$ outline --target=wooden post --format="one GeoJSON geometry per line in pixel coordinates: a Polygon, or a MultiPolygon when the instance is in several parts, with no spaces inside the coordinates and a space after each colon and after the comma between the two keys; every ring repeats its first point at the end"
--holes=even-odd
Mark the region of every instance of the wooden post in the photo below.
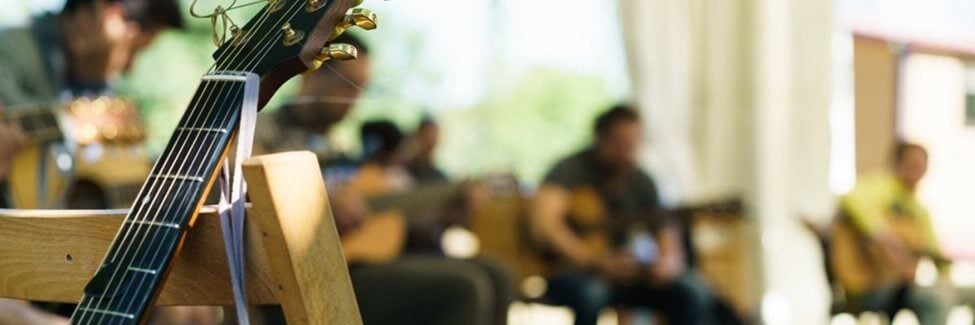
{"type": "Polygon", "coordinates": [[[263,197],[253,201],[252,212],[253,219],[262,231],[262,238],[268,253],[268,261],[277,284],[274,294],[281,303],[289,323],[296,324],[362,324],[338,235],[328,202],[323,180],[315,155],[310,152],[293,152],[251,158],[243,163],[244,175],[248,182],[248,193],[251,198],[263,197]]]}

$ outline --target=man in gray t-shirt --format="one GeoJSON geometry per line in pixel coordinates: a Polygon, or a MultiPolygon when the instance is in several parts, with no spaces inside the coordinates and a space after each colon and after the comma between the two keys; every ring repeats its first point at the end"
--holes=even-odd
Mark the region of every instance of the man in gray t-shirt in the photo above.
{"type": "Polygon", "coordinates": [[[571,307],[575,314],[575,324],[595,324],[601,309],[611,305],[620,305],[652,308],[667,318],[669,324],[707,324],[712,301],[711,294],[687,268],[679,227],[668,219],[660,206],[655,185],[649,176],[637,166],[637,155],[642,137],[642,128],[638,114],[626,106],[616,106],[598,117],[595,124],[595,135],[592,146],[561,161],[547,174],[535,197],[532,220],[534,234],[558,258],[555,274],[549,278],[549,297],[553,302],[571,307]]]}

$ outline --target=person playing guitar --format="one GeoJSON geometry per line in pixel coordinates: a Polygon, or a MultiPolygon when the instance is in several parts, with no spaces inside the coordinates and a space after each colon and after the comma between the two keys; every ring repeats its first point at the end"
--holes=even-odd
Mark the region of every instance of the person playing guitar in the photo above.
{"type": "Polygon", "coordinates": [[[534,236],[557,255],[558,265],[549,277],[548,297],[556,304],[569,306],[575,312],[575,324],[596,324],[600,310],[611,305],[649,307],[663,314],[669,324],[709,324],[707,317],[713,298],[701,281],[687,268],[678,227],[662,213],[654,183],[649,176],[636,165],[638,150],[643,133],[639,115],[631,108],[620,105],[607,110],[596,119],[592,146],[561,161],[546,175],[538,190],[532,209],[532,227],[534,236]]]}
{"type": "MultiPolygon", "coordinates": [[[[65,97],[111,94],[111,83],[130,68],[136,56],[151,43],[160,32],[168,28],[182,29],[184,24],[177,0],[66,0],[62,12],[55,14],[47,14],[36,17],[26,26],[0,30],[0,74],[0,116],[3,112],[25,104],[54,103],[65,97]]],[[[10,166],[15,156],[28,142],[23,130],[11,123],[6,123],[0,118],[0,208],[8,207],[4,191],[4,184],[12,172],[10,166]]],[[[0,299],[0,323],[19,323],[19,315],[23,315],[24,322],[48,316],[19,303],[0,299]]],[[[75,193],[81,198],[86,193],[75,193]]]]}
{"type": "MultiPolygon", "coordinates": [[[[182,28],[184,24],[177,0],[67,0],[59,14],[47,14],[35,17],[28,26],[0,30],[0,73],[0,105],[9,110],[28,104],[43,104],[57,102],[61,99],[82,96],[111,94],[111,83],[130,68],[137,54],[147,47],[161,31],[167,28],[182,28]]],[[[0,120],[0,184],[5,183],[15,153],[25,145],[24,134],[16,127],[0,120]]]]}
{"type": "Polygon", "coordinates": [[[853,190],[840,199],[840,217],[833,231],[832,238],[833,271],[852,301],[866,310],[876,310],[888,312],[892,318],[901,306],[916,312],[921,324],[945,324],[950,306],[940,295],[915,285],[915,271],[921,257],[928,257],[938,261],[939,266],[946,266],[927,210],[915,195],[915,190],[927,170],[928,154],[925,148],[915,143],[897,143],[894,151],[892,172],[880,172],[861,177],[853,190]]]}
{"type": "MultiPolygon", "coordinates": [[[[506,314],[496,317],[494,292],[491,277],[471,263],[432,256],[393,257],[387,260],[359,257],[361,251],[375,251],[378,247],[392,245],[402,247],[406,234],[388,232],[402,227],[383,227],[398,217],[385,213],[374,214],[366,204],[367,194],[351,186],[326,181],[329,200],[342,242],[343,251],[350,266],[350,275],[364,324],[505,324],[506,314]],[[376,233],[383,236],[380,240],[371,240],[376,233]]],[[[325,171],[325,178],[346,178],[345,173],[359,171],[352,160],[338,152],[325,135],[336,124],[348,115],[370,79],[370,55],[368,46],[352,34],[345,33],[333,41],[355,46],[358,50],[358,59],[350,61],[327,61],[317,72],[304,74],[296,97],[276,112],[258,117],[254,151],[258,154],[297,150],[310,150],[317,154],[325,171]]],[[[279,322],[280,314],[272,309],[264,309],[265,317],[270,324],[279,322]]]]}

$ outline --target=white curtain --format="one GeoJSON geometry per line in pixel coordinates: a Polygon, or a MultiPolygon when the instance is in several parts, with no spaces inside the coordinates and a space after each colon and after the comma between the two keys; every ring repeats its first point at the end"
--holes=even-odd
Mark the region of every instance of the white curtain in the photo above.
{"type": "Polygon", "coordinates": [[[754,290],[761,293],[761,315],[766,324],[827,324],[828,300],[817,243],[799,224],[800,215],[818,216],[832,213],[833,201],[828,189],[830,80],[831,76],[830,38],[832,15],[829,1],[775,0],[620,0],[620,13],[623,23],[633,92],[648,122],[648,165],[669,201],[690,202],[739,195],[745,196],[754,230],[754,256],[759,256],[754,290]]]}

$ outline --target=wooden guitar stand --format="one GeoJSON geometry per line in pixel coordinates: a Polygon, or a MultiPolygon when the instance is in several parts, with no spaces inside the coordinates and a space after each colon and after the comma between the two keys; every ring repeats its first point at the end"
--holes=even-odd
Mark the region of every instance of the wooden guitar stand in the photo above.
{"type": "MultiPolygon", "coordinates": [[[[248,209],[246,232],[246,285],[249,304],[281,304],[289,324],[361,324],[361,319],[326,194],[316,157],[311,152],[292,152],[251,158],[242,164],[252,204],[248,209]]],[[[0,297],[28,300],[71,303],[78,303],[85,286],[95,272],[119,228],[127,210],[88,211],[54,210],[0,210],[0,297]]],[[[213,208],[203,207],[187,237],[161,293],[156,301],[157,305],[201,305],[230,306],[234,304],[230,277],[218,215],[213,208]]]]}

